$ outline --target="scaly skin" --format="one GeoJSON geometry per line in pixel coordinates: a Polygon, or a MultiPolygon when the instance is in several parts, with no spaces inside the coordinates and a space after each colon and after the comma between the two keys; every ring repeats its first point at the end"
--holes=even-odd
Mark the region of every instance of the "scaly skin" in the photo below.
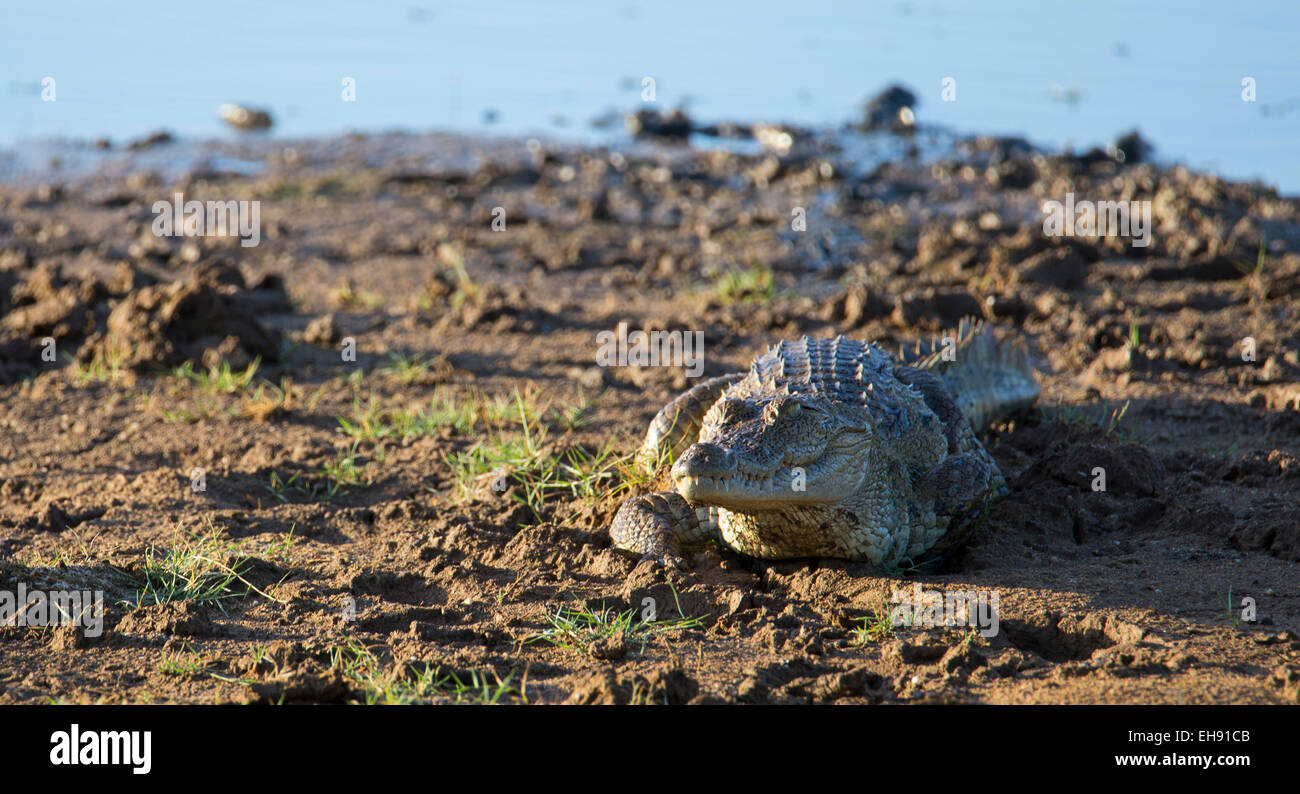
{"type": "Polygon", "coordinates": [[[622,504],[610,530],[616,547],[633,554],[679,562],[681,544],[714,537],[742,554],[767,559],[820,556],[869,561],[888,566],[930,551],[955,524],[1004,490],[1004,479],[974,431],[1033,402],[1038,389],[1022,343],[1001,345],[982,324],[963,322],[950,348],[936,344],[898,362],[873,345],[843,338],[782,342],[754,361],[750,371],[708,380],[673,401],[653,421],[637,460],[648,470],[676,457],[671,472],[676,490],[633,497],[622,504]]]}

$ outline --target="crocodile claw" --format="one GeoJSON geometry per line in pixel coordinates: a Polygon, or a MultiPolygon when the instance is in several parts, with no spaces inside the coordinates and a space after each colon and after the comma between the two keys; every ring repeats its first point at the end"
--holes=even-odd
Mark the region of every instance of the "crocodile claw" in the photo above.
{"type": "Polygon", "coordinates": [[[674,569],[684,572],[689,569],[686,561],[683,557],[669,553],[647,553],[641,557],[640,563],[650,562],[655,568],[674,569]]]}

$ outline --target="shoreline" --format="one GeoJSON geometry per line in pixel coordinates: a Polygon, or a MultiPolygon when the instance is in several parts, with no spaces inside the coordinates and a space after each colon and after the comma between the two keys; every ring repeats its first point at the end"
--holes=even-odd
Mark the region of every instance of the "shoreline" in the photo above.
{"type": "MultiPolygon", "coordinates": [[[[533,133],[400,128],[293,137],[240,133],[224,137],[179,137],[164,128],[122,142],[99,138],[54,137],[19,140],[0,146],[0,185],[29,186],[43,182],[79,183],[103,174],[118,176],[137,170],[154,170],[171,177],[215,164],[249,176],[266,169],[279,151],[292,150],[306,154],[309,159],[349,156],[366,158],[373,167],[387,160],[426,156],[436,161],[445,148],[461,154],[460,167],[470,167],[475,159],[509,156],[533,140],[548,149],[634,152],[648,148],[661,148],[671,153],[720,150],[743,155],[782,151],[769,145],[774,134],[785,131],[821,146],[856,152],[874,166],[893,156],[902,156],[913,143],[920,142],[923,158],[932,159],[948,154],[961,145],[988,139],[1021,142],[1043,156],[1093,156],[1113,150],[1114,140],[1141,135],[1136,130],[1120,135],[1105,147],[1094,146],[1078,151],[1032,143],[1028,137],[957,130],[947,126],[919,123],[903,135],[885,129],[861,130],[859,122],[845,121],[829,125],[809,126],[780,122],[716,122],[694,125],[688,137],[642,135],[623,130],[611,132],[608,121],[584,134],[560,130],[540,130],[533,133]]],[[[1212,176],[1213,170],[1193,168],[1156,150],[1150,155],[1150,143],[1143,141],[1150,157],[1164,169],[1179,167],[1212,176]]],[[[1276,185],[1257,179],[1239,179],[1218,175],[1227,181],[1253,185],[1285,195],[1276,185]]]]}

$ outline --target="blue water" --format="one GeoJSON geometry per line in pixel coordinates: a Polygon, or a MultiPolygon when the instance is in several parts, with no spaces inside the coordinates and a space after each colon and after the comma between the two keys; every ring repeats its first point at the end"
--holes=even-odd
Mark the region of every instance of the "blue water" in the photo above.
{"type": "Polygon", "coordinates": [[[1040,2],[755,0],[739,3],[669,0],[653,2],[375,2],[232,0],[216,4],[34,0],[0,0],[0,147],[49,138],[130,140],[162,127],[185,137],[234,138],[214,115],[218,104],[235,101],[268,108],[277,120],[273,136],[294,137],[395,129],[528,134],[593,141],[611,134],[591,127],[593,118],[640,107],[643,77],[653,77],[661,109],[684,103],[698,120],[779,121],[828,126],[852,119],[863,99],[895,80],[920,94],[919,119],[967,132],[1023,135],[1044,146],[1087,148],[1135,126],[1156,145],[1160,158],[1300,193],[1300,3],[1198,0],[1179,2],[1040,2]],[[1241,82],[1247,75],[1256,81],[1257,102],[1243,102],[1241,82]],[[357,102],[341,100],[344,77],[356,79],[357,102]],[[55,102],[41,101],[41,80],[55,77],[55,102]],[[956,102],[941,101],[942,80],[956,80],[956,102]]]}

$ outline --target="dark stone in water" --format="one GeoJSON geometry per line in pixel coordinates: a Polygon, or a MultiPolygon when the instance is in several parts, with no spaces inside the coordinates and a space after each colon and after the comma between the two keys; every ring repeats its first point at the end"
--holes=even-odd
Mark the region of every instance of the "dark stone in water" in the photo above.
{"type": "Polygon", "coordinates": [[[918,105],[918,99],[913,92],[899,85],[892,85],[867,102],[864,107],[861,128],[865,130],[889,129],[895,131],[910,130],[914,125],[913,109],[918,105]]]}
{"type": "Polygon", "coordinates": [[[149,149],[157,146],[172,143],[174,139],[170,133],[164,130],[153,133],[143,138],[130,142],[127,147],[130,151],[137,151],[149,149]]]}
{"type": "Polygon", "coordinates": [[[697,131],[704,135],[712,137],[737,140],[750,139],[753,135],[752,127],[746,125],[729,122],[723,122],[716,124],[700,127],[697,131]]]}
{"type": "Polygon", "coordinates": [[[625,117],[625,123],[630,133],[636,137],[643,137],[673,139],[686,139],[694,129],[693,121],[680,109],[676,109],[665,115],[656,110],[646,109],[625,117]]]}
{"type": "Polygon", "coordinates": [[[1127,165],[1132,165],[1146,162],[1154,147],[1135,129],[1117,138],[1110,148],[1110,154],[1116,160],[1127,165]]]}

